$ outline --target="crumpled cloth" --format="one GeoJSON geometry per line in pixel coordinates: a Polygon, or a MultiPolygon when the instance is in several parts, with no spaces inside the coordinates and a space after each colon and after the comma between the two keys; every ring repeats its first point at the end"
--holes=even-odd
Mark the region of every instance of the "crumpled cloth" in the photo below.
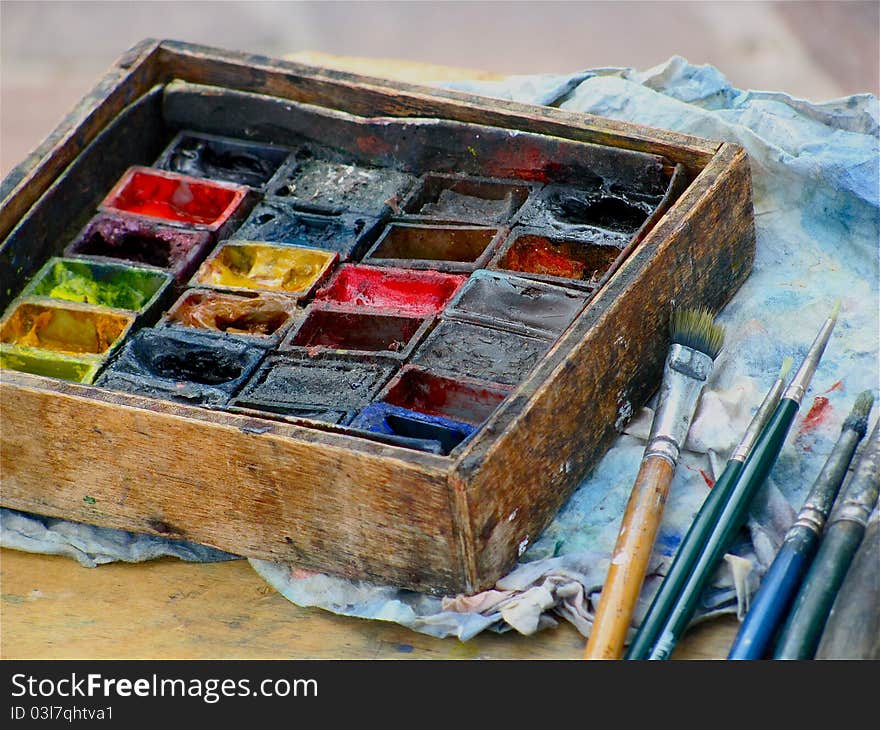
{"type": "MultiPolygon", "coordinates": [[[[695,621],[734,610],[741,616],[834,443],[857,393],[869,387],[878,395],[878,333],[880,329],[880,299],[878,295],[878,242],[880,238],[880,153],[878,99],[867,93],[815,104],[782,93],[738,90],[716,69],[675,58],[644,72],[623,68],[591,69],[573,74],[512,77],[503,81],[441,84],[474,93],[558,107],[738,143],[748,150],[752,167],[757,240],[756,260],[751,276],[719,316],[727,331],[726,343],[702,397],[674,478],[650,568],[634,617],[635,626],[644,615],[682,537],[786,356],[800,362],[837,297],[842,299],[841,317],[776,466],[753,504],[748,524],[703,597],[695,621]]],[[[396,622],[428,635],[467,639],[486,629],[529,634],[566,619],[586,637],[625,505],[640,462],[653,412],[647,407],[635,415],[615,443],[523,556],[517,567],[490,590],[471,596],[439,597],[311,572],[286,564],[249,560],[254,569],[292,602],[353,616],[396,622]]],[[[89,529],[54,519],[43,543],[12,528],[3,509],[0,533],[2,545],[40,551],[93,554],[113,560],[110,544],[89,548],[89,529]],[[59,548],[64,539],[77,544],[76,551],[59,548]]],[[[134,548],[140,541],[165,542],[151,537],[125,533],[118,559],[149,559],[151,549],[134,548]]]]}
{"type": "Polygon", "coordinates": [[[102,564],[121,561],[134,563],[164,557],[175,557],[188,562],[216,562],[235,559],[239,557],[214,548],[186,541],[161,538],[143,534],[79,523],[3,508],[0,512],[0,542],[4,546],[28,552],[63,555],[74,559],[83,566],[92,568],[102,564]]]}

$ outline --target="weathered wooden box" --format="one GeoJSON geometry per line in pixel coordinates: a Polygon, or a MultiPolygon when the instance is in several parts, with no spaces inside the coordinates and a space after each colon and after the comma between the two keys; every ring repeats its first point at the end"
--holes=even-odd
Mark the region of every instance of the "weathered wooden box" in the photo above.
{"type": "Polygon", "coordinates": [[[6,370],[2,374],[2,506],[79,521],[199,542],[250,557],[293,561],[301,566],[431,592],[470,592],[487,587],[509,570],[608,447],[618,431],[658,385],[667,343],[667,320],[671,303],[721,308],[748,275],[755,249],[749,168],[744,150],[732,145],[580,114],[387,81],[170,41],[145,41],[127,53],[40,147],[3,181],[0,226],[4,307],[26,279],[63,248],[127,166],[149,164],[176,133],[181,117],[197,131],[274,141],[288,133],[334,140],[366,158],[394,154],[418,171],[425,155],[449,161],[438,171],[537,180],[542,175],[571,177],[630,158],[609,152],[625,150],[660,157],[671,184],[666,206],[647,224],[571,326],[462,449],[444,456],[409,450],[354,436],[339,429],[179,404],[6,370]]]}

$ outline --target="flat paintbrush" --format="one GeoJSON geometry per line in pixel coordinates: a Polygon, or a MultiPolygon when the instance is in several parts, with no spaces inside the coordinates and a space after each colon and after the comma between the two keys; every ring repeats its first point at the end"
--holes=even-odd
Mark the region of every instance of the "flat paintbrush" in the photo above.
{"type": "Polygon", "coordinates": [[[720,514],[738,480],[745,462],[759,436],[779,403],[793,360],[789,357],[785,359],[776,379],[757,410],[740,442],[733,452],[720,476],[707,496],[676,553],[673,561],[636,635],[625,656],[626,659],[644,659],[656,641],[671,610],[690,575],[708,537],[716,525],[720,514]]]}
{"type": "Polygon", "coordinates": [[[744,465],[740,477],[719,514],[717,523],[709,536],[697,561],[647,658],[652,659],[667,659],[693,617],[700,598],[732,541],[744,524],[753,498],[764,483],[776,461],[836,322],[840,304],[836,304],[830,316],[825,322],[770,420],[760,436],[744,465]]]}
{"type": "Polygon", "coordinates": [[[671,322],[672,343],[666,358],[658,405],[641,465],[627,504],[585,652],[586,659],[620,659],[635,605],[642,587],[673,474],[702,390],[712,370],[714,361],[723,343],[724,329],[716,324],[711,313],[703,308],[674,311],[671,322]]]}
{"type": "Polygon", "coordinates": [[[880,502],[875,507],[870,518],[862,541],[837,595],[816,653],[816,659],[880,659],[880,585],[880,502]]]}
{"type": "Polygon", "coordinates": [[[818,551],[798,593],[774,651],[774,659],[813,659],[832,605],[865,533],[867,522],[877,500],[880,486],[880,420],[875,425],[849,481],[834,507],[818,551]]]}
{"type": "Polygon", "coordinates": [[[763,658],[772,647],[774,637],[788,614],[795,596],[815,554],[827,519],[847,472],[857,446],[866,433],[869,414],[874,400],[871,391],[865,391],[858,396],[851,412],[843,424],[839,438],[814,483],[797,518],[791,527],[765,576],[728,654],[728,659],[745,660],[763,658]]]}

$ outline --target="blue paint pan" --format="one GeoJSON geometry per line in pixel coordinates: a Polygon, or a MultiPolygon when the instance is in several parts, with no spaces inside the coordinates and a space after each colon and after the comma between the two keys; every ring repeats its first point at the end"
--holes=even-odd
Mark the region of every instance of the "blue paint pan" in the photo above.
{"type": "Polygon", "coordinates": [[[475,426],[441,417],[424,414],[386,403],[373,403],[362,410],[351,423],[351,427],[375,433],[397,436],[407,439],[434,441],[440,444],[443,453],[447,454],[461,443],[476,430],[475,426]]]}

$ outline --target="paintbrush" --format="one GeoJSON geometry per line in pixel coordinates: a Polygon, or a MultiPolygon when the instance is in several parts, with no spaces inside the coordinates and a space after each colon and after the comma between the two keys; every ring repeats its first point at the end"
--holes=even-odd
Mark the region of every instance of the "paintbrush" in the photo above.
{"type": "Polygon", "coordinates": [[[585,652],[586,659],[620,659],[634,608],[644,580],[671,481],[701,393],[723,343],[724,332],[707,309],[674,310],[671,320],[671,345],[666,359],[658,404],[644,456],[627,504],[585,652]]]}
{"type": "Polygon", "coordinates": [[[809,493],[803,506],[766,574],[729,652],[728,659],[742,660],[763,658],[770,648],[777,632],[788,611],[815,554],[830,511],[847,472],[857,446],[866,433],[869,414],[874,400],[871,391],[864,391],[857,398],[851,412],[844,422],[838,439],[809,493]]]}
{"type": "Polygon", "coordinates": [[[723,471],[707,496],[676,553],[673,561],[636,635],[625,656],[626,659],[644,659],[656,641],[672,607],[675,603],[697,560],[709,535],[717,523],[719,515],[737,482],[744,464],[760,434],[779,403],[793,362],[792,358],[786,357],[776,379],[757,410],[739,444],[734,450],[723,471]]]}
{"type": "Polygon", "coordinates": [[[775,648],[774,659],[812,659],[814,655],[833,603],[866,530],[867,522],[877,500],[880,487],[880,421],[878,421],[866,443],[852,476],[834,507],[818,551],[801,586],[775,648]]]}
{"type": "Polygon", "coordinates": [[[877,503],[869,519],[864,537],[842,584],[829,615],[816,655],[816,659],[880,659],[880,574],[877,569],[880,564],[880,502],[877,503]]]}
{"type": "Polygon", "coordinates": [[[823,354],[837,319],[839,308],[838,302],[820,330],[805,358],[745,462],[740,477],[719,513],[717,522],[707,538],[700,555],[646,658],[651,659],[667,659],[693,617],[700,597],[726,551],[745,522],[753,497],[764,483],[777,459],[810,381],[823,354]]]}

